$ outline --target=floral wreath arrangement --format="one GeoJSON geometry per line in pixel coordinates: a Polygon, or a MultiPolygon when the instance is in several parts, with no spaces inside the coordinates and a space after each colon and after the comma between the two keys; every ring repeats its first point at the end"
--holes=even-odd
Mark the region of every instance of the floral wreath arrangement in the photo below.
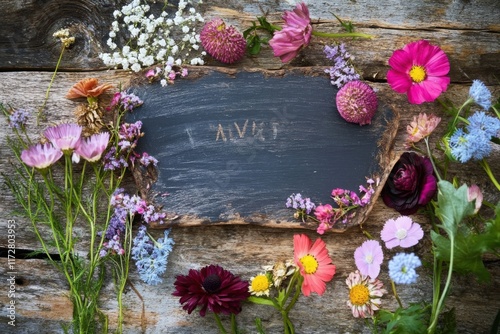
{"type": "MultiPolygon", "coordinates": [[[[346,302],[354,317],[371,319],[373,333],[445,333],[453,331],[453,310],[445,310],[453,273],[471,273],[484,282],[490,278],[481,258],[487,253],[497,256],[500,245],[500,204],[486,202],[478,185],[468,186],[449,174],[449,166],[456,163],[478,162],[496,189],[500,190],[487,159],[500,141],[500,101],[493,101],[491,93],[481,81],[473,80],[468,99],[458,107],[449,101],[440,101],[451,120],[437,146],[439,157],[431,152],[429,138],[443,119],[434,115],[420,114],[407,127],[406,151],[401,155],[384,184],[370,178],[357,191],[336,188],[331,191],[332,204],[318,204],[299,193],[291,194],[285,203],[297,220],[317,221],[317,233],[322,235],[338,224],[346,224],[358,208],[370,203],[376,187],[382,187],[381,196],[384,203],[401,215],[388,219],[377,237],[363,231],[368,238],[353,253],[356,269],[345,278],[350,297],[346,302]],[[397,292],[397,286],[413,284],[419,279],[418,269],[426,260],[433,263],[433,301],[404,306],[397,292]],[[381,241],[389,253],[394,248],[410,249],[395,254],[388,263],[391,290],[399,306],[396,310],[382,309],[382,299],[388,292],[379,276],[385,256],[381,241]],[[432,251],[421,260],[412,248],[424,238],[424,229],[410,217],[418,211],[429,215],[432,251]]],[[[9,142],[18,163],[15,175],[5,178],[24,214],[29,220],[47,258],[64,276],[69,286],[69,296],[74,308],[70,330],[76,333],[107,332],[107,320],[98,303],[107,269],[114,273],[118,302],[118,332],[123,332],[122,296],[128,281],[130,260],[134,260],[141,279],[148,284],[160,284],[174,243],[165,229],[163,237],[155,239],[147,232],[147,225],[153,222],[161,224],[168,219],[166,214],[137,195],[131,195],[120,186],[128,169],[136,165],[146,169],[153,168],[160,162],[146,153],[136,153],[137,142],[143,135],[140,121],[130,124],[124,121],[125,112],[134,112],[144,102],[132,93],[118,89],[105,109],[101,100],[105,92],[115,88],[112,84],[101,84],[93,77],[77,82],[68,92],[66,98],[83,101],[75,110],[76,122],[58,124],[44,129],[42,139],[33,139],[28,133],[30,111],[0,104],[13,132],[9,142]],[[77,229],[84,227],[88,240],[79,239],[77,229]],[[49,235],[41,232],[40,225],[48,226],[49,235]],[[140,223],[135,237],[131,226],[140,223]],[[53,257],[54,250],[60,258],[53,257]]],[[[148,14],[150,6],[135,0],[115,12],[108,45],[113,52],[100,55],[105,64],[138,72],[143,70],[148,81],[160,80],[163,86],[173,83],[176,77],[188,75],[185,64],[202,65],[207,54],[220,62],[230,64],[240,61],[247,52],[255,56],[266,43],[283,62],[289,62],[310,43],[311,36],[365,38],[372,36],[355,32],[351,23],[339,20],[347,33],[329,34],[313,30],[307,5],[303,2],[284,14],[282,27],[271,25],[263,16],[242,34],[218,17],[207,22],[198,35],[195,24],[204,21],[192,1],[180,0],[173,17],[164,11],[158,16],[148,14]],[[259,35],[260,30],[272,34],[270,39],[259,35]],[[124,43],[119,51],[116,43],[124,43]]],[[[239,333],[236,318],[246,302],[270,306],[282,316],[284,333],[295,333],[295,327],[289,314],[301,295],[324,294],[337,269],[322,238],[313,241],[303,233],[293,237],[294,258],[262,266],[262,270],[247,281],[214,263],[176,276],[173,294],[188,313],[198,309],[202,317],[211,311],[221,333],[227,333],[220,315],[230,315],[231,333],[239,333]]],[[[395,51],[389,60],[388,84],[397,93],[407,94],[409,104],[434,102],[448,88],[450,67],[447,55],[437,46],[421,39],[395,51]]],[[[348,122],[369,126],[377,108],[377,94],[356,70],[344,43],[324,47],[325,56],[334,63],[326,72],[338,90],[336,101],[339,114],[348,122]]],[[[74,41],[65,31],[55,35],[63,43],[61,57],[65,48],[74,41]]],[[[266,333],[260,318],[255,323],[258,333],[266,333]]]]}

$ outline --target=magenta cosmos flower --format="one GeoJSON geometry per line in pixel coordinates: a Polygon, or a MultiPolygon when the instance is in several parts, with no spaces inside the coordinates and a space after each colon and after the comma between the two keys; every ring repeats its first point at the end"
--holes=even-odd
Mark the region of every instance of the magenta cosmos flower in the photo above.
{"type": "Polygon", "coordinates": [[[54,146],[60,149],[64,152],[73,151],[79,143],[81,139],[82,127],[76,124],[72,123],[64,123],[56,126],[50,127],[45,130],[44,135],[54,146]]]}
{"type": "Polygon", "coordinates": [[[75,162],[79,162],[80,155],[84,159],[90,162],[94,162],[98,161],[101,157],[108,144],[110,135],[106,132],[103,133],[95,134],[87,138],[81,140],[74,153],[75,162]]]}
{"type": "Polygon", "coordinates": [[[375,279],[379,275],[380,271],[380,267],[383,261],[383,252],[381,247],[378,241],[372,240],[366,240],[361,246],[356,249],[354,254],[356,266],[362,275],[370,276],[370,278],[375,279]]]}
{"type": "Polygon", "coordinates": [[[404,152],[392,169],[381,193],[382,199],[387,206],[394,209],[403,215],[410,215],[416,213],[419,208],[430,202],[437,190],[437,181],[434,175],[432,163],[428,157],[421,156],[413,152],[404,152]]]}
{"type": "Polygon", "coordinates": [[[343,86],[338,92],[336,96],[336,104],[338,111],[342,118],[348,122],[361,125],[370,124],[372,119],[376,112],[378,104],[376,93],[373,90],[369,85],[361,81],[350,81],[343,86]]]}
{"type": "Polygon", "coordinates": [[[308,8],[304,2],[297,4],[297,5],[293,12],[287,11],[283,14],[284,23],[282,30],[276,31],[273,37],[269,42],[269,44],[272,48],[275,56],[280,58],[282,62],[287,62],[293,59],[297,55],[301,48],[307,46],[311,40],[312,28],[308,8]]]}
{"type": "Polygon", "coordinates": [[[305,296],[309,296],[313,292],[322,295],[326,290],[326,282],[329,282],[335,274],[336,268],[329,256],[324,241],[318,238],[313,245],[308,236],[301,234],[299,235],[294,235],[294,262],[299,267],[300,273],[304,279],[302,286],[302,292],[305,296]]]}
{"type": "Polygon", "coordinates": [[[21,152],[21,158],[24,163],[30,167],[34,167],[38,169],[44,169],[50,166],[59,160],[63,155],[62,151],[58,148],[49,143],[44,144],[37,144],[26,149],[21,152]]]}
{"type": "Polygon", "coordinates": [[[396,219],[391,219],[387,220],[381,232],[381,239],[384,241],[387,248],[391,249],[397,246],[404,248],[412,247],[417,244],[419,240],[423,238],[424,233],[422,229],[418,223],[413,222],[411,218],[407,216],[401,216],[396,219]]]}
{"type": "Polygon", "coordinates": [[[450,67],[449,61],[445,53],[437,46],[431,45],[428,41],[420,40],[420,41],[409,43],[402,49],[394,51],[389,60],[390,69],[387,74],[387,80],[392,89],[399,93],[407,93],[409,102],[413,104],[420,104],[424,102],[433,102],[442,92],[446,91],[447,87],[450,82],[450,78],[446,76],[449,73],[450,67]]]}
{"type": "Polygon", "coordinates": [[[227,26],[221,18],[215,18],[205,24],[200,34],[200,38],[203,48],[215,59],[223,63],[231,64],[243,58],[246,50],[246,42],[242,34],[233,26],[227,26]]]}
{"type": "Polygon", "coordinates": [[[211,311],[217,314],[237,314],[241,312],[241,302],[250,296],[249,289],[249,283],[242,280],[228,271],[217,265],[210,265],[198,270],[191,269],[187,275],[178,275],[174,284],[176,289],[172,295],[180,297],[179,303],[183,304],[183,309],[188,311],[189,315],[196,307],[201,306],[199,314],[204,317],[208,308],[211,311]]]}

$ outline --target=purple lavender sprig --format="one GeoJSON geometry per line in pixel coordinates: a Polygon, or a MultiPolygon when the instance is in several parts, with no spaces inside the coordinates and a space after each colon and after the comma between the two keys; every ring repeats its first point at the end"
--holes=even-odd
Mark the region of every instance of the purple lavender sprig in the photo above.
{"type": "Polygon", "coordinates": [[[330,74],[331,84],[339,88],[351,81],[360,80],[360,75],[357,73],[352,64],[353,57],[349,54],[345,48],[345,43],[340,43],[342,44],[331,46],[325,46],[324,51],[327,58],[333,61],[334,65],[329,69],[325,70],[325,72],[330,74]]]}

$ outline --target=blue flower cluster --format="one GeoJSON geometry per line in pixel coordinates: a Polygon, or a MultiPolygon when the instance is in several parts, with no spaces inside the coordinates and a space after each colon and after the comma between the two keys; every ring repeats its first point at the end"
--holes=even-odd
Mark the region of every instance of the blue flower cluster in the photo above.
{"type": "Polygon", "coordinates": [[[488,110],[491,106],[491,100],[492,96],[490,91],[489,90],[484,84],[484,83],[479,80],[473,80],[473,82],[469,90],[469,94],[471,98],[475,101],[475,103],[481,106],[484,110],[488,110]]]}
{"type": "Polygon", "coordinates": [[[27,110],[23,109],[15,109],[12,114],[9,115],[9,127],[13,128],[14,129],[22,129],[26,124],[28,120],[30,114],[27,110]]]}
{"type": "Polygon", "coordinates": [[[343,43],[333,46],[325,46],[324,51],[327,58],[333,61],[334,65],[329,69],[325,70],[325,72],[330,74],[331,84],[337,86],[337,88],[340,88],[348,82],[356,80],[360,80],[360,76],[355,70],[352,64],[352,59],[351,55],[347,52],[343,43]]]}
{"type": "Polygon", "coordinates": [[[389,275],[392,281],[397,284],[408,284],[415,283],[419,275],[416,272],[416,268],[422,265],[421,261],[418,256],[412,253],[408,254],[404,253],[398,253],[390,260],[388,265],[389,269],[389,275]]]}
{"type": "Polygon", "coordinates": [[[500,130],[500,119],[488,115],[484,112],[477,112],[468,118],[468,124],[466,127],[467,132],[460,128],[456,130],[450,138],[449,144],[453,157],[463,163],[467,162],[471,159],[480,160],[488,156],[491,152],[492,147],[490,141],[492,137],[497,137],[500,130]]]}
{"type": "Polygon", "coordinates": [[[146,228],[143,224],[139,229],[137,234],[133,241],[132,253],[132,259],[136,260],[136,265],[141,279],[146,283],[152,285],[156,285],[162,282],[161,276],[166,270],[169,254],[172,250],[174,243],[173,239],[168,237],[170,230],[164,230],[164,237],[153,242],[146,231],[146,228]]]}

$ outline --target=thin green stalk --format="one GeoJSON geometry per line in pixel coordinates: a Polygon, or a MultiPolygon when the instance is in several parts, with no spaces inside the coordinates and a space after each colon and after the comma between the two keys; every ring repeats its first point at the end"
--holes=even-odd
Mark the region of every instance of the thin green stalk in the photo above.
{"type": "Polygon", "coordinates": [[[314,30],[313,29],[312,34],[312,35],[320,37],[336,38],[357,37],[362,38],[366,38],[370,39],[374,37],[374,36],[368,34],[362,33],[351,32],[343,33],[329,33],[321,32],[314,30]]]}
{"type": "Polygon", "coordinates": [[[221,334],[227,334],[227,332],[224,327],[218,314],[214,312],[215,313],[213,313],[218,327],[221,334]]]}
{"type": "Polygon", "coordinates": [[[428,154],[428,156],[431,162],[435,173],[439,181],[442,180],[442,179],[436,166],[434,161],[433,156],[430,150],[428,139],[428,137],[425,137],[424,139],[426,146],[428,154]]]}
{"type": "Polygon", "coordinates": [[[479,163],[483,168],[489,177],[492,182],[499,191],[500,189],[500,184],[496,179],[487,161],[483,158],[479,163]]]}
{"type": "Polygon", "coordinates": [[[398,303],[400,308],[403,308],[403,305],[397,293],[396,287],[394,282],[392,279],[390,280],[393,293],[395,298],[398,303]]]}
{"type": "Polygon", "coordinates": [[[39,111],[37,117],[37,127],[39,124],[39,122],[46,105],[50,92],[53,83],[57,73],[60,64],[64,53],[65,48],[66,48],[64,44],[63,43],[61,50],[61,52],[54,71],[50,82],[46,92],[44,101],[42,105],[39,109],[39,111]]]}

